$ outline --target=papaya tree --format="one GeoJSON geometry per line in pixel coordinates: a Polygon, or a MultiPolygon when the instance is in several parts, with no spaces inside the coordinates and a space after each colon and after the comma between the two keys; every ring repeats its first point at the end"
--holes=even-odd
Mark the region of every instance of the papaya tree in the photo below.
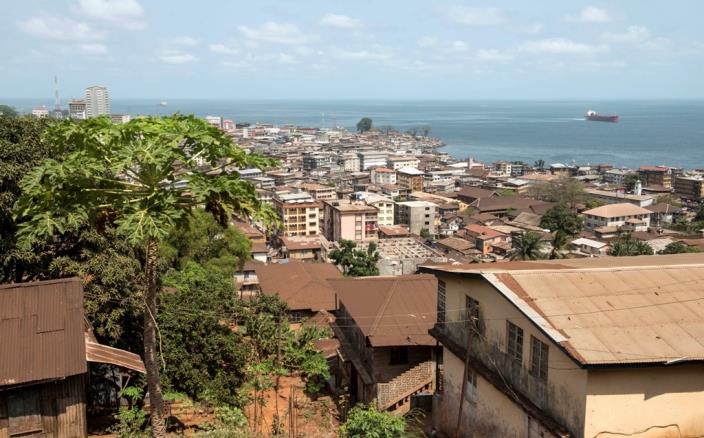
{"type": "Polygon", "coordinates": [[[100,230],[107,226],[114,227],[118,236],[145,253],[144,266],[145,293],[143,327],[144,359],[146,368],[153,435],[163,437],[166,433],[162,394],[158,365],[156,316],[160,281],[158,273],[160,243],[191,216],[195,209],[202,207],[226,227],[234,213],[253,217],[266,223],[276,221],[274,212],[260,202],[252,185],[240,179],[235,169],[249,167],[263,168],[274,163],[270,159],[245,152],[220,130],[193,116],[176,115],[168,117],[139,117],[125,124],[115,125],[107,118],[96,118],[78,123],[69,121],[55,124],[46,131],[46,143],[51,150],[50,158],[44,160],[24,177],[20,184],[22,193],[15,206],[15,218],[18,224],[18,243],[29,249],[34,242],[79,226],[90,226],[100,230]]]}

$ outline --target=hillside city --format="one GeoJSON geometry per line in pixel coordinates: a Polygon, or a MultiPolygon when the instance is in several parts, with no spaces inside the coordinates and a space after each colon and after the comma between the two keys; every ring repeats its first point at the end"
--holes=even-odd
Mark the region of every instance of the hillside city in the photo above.
{"type": "Polygon", "coordinates": [[[4,105],[0,117],[0,173],[2,240],[0,247],[0,436],[127,436],[450,437],[691,437],[704,435],[701,418],[704,309],[704,169],[683,169],[656,163],[631,169],[604,163],[550,163],[537,156],[531,164],[508,157],[492,163],[451,157],[429,123],[401,131],[360,114],[356,127],[277,125],[209,116],[143,116],[111,113],[107,87],[95,86],[63,108],[38,107],[23,115],[4,105]]]}

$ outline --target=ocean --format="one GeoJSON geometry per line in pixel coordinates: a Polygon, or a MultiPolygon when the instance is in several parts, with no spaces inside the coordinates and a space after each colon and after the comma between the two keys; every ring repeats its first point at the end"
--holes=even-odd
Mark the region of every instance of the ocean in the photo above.
{"type": "MultiPolygon", "coordinates": [[[[376,126],[392,126],[400,131],[423,124],[431,127],[430,135],[439,138],[448,145],[442,149],[460,160],[470,157],[487,162],[502,160],[519,160],[530,163],[542,159],[548,164],[557,162],[586,164],[609,163],[616,166],[665,165],[690,168],[704,168],[704,100],[693,100],[527,101],[494,100],[490,101],[403,101],[327,100],[323,101],[273,100],[250,101],[195,99],[169,99],[166,107],[158,106],[159,100],[133,99],[113,99],[111,103],[113,113],[148,114],[192,113],[198,116],[219,115],[241,122],[289,123],[305,126],[325,127],[342,126],[353,130],[360,117],[371,117],[376,126]],[[604,114],[620,114],[620,123],[589,122],[583,119],[584,112],[591,109],[604,114]]],[[[51,102],[34,99],[0,99],[0,103],[10,104],[28,113],[34,105],[44,104],[51,108],[51,102]]]]}

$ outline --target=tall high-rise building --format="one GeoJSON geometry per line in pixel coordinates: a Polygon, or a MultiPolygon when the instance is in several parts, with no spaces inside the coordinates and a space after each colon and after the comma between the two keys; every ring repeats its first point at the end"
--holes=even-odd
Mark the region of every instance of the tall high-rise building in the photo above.
{"type": "Polygon", "coordinates": [[[102,86],[92,86],[87,88],[85,93],[86,113],[86,117],[89,118],[105,115],[110,115],[110,105],[108,91],[106,87],[102,86]]]}

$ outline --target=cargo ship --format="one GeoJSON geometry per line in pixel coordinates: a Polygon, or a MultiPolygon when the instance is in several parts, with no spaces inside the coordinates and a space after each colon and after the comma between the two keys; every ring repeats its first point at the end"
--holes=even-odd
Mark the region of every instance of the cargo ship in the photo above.
{"type": "Polygon", "coordinates": [[[619,115],[601,115],[596,112],[592,110],[588,110],[585,116],[585,119],[591,121],[610,122],[615,123],[619,121],[619,115]]]}

